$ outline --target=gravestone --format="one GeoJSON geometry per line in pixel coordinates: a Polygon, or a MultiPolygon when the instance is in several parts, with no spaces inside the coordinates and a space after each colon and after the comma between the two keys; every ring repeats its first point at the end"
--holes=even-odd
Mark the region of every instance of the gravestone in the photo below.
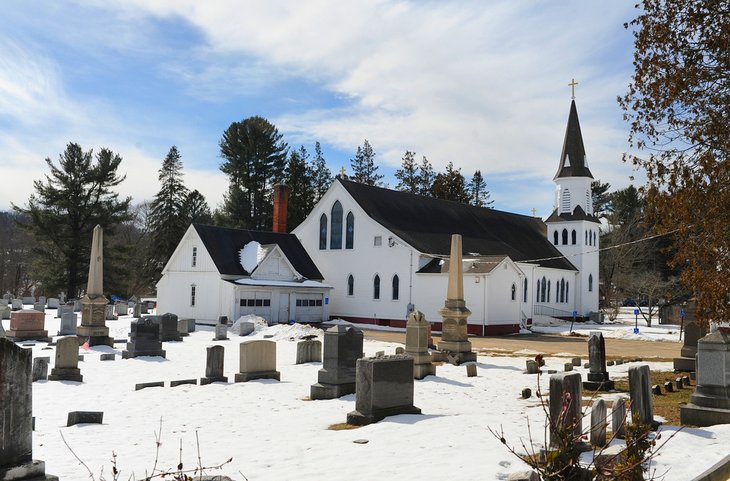
{"type": "Polygon", "coordinates": [[[521,398],[524,399],[528,399],[531,397],[532,393],[531,389],[529,388],[523,388],[521,392],[521,398]]]}
{"type": "Polygon", "coordinates": [[[170,381],[170,387],[176,387],[182,385],[197,385],[199,380],[195,379],[183,379],[181,380],[176,380],[170,381]]]}
{"type": "Polygon", "coordinates": [[[74,312],[81,311],[81,322],[77,329],[77,335],[87,340],[90,346],[101,345],[106,345],[113,347],[113,339],[109,335],[109,328],[105,325],[106,315],[106,308],[108,301],[103,294],[103,229],[98,225],[93,228],[87,287],[87,291],[82,300],[74,302],[74,312]]]}
{"type": "Polygon", "coordinates": [[[0,298],[0,306],[7,306],[9,302],[9,300],[4,297],[2,298],[0,298]]]}
{"type": "Polygon", "coordinates": [[[239,372],[234,375],[235,382],[245,382],[257,379],[271,379],[280,380],[280,374],[276,369],[276,342],[265,340],[253,340],[240,343],[239,352],[239,372]]]}
{"type": "Polygon", "coordinates": [[[607,439],[607,410],[605,401],[602,399],[598,399],[593,403],[591,411],[591,429],[589,439],[590,444],[597,447],[604,447],[607,439]]]}
{"type": "Polygon", "coordinates": [[[10,322],[10,327],[6,334],[7,338],[13,341],[33,340],[48,341],[48,332],[44,328],[45,316],[43,312],[32,310],[11,311],[10,322]]]}
{"type": "Polygon", "coordinates": [[[78,424],[102,424],[103,420],[103,412],[89,411],[73,411],[68,413],[67,420],[67,427],[69,427],[78,424]]]}
{"type": "Polygon", "coordinates": [[[592,391],[609,391],[614,389],[614,381],[609,379],[609,375],[606,366],[605,340],[601,331],[591,331],[588,341],[589,361],[589,372],[587,375],[587,381],[583,381],[583,388],[592,391]]]}
{"type": "Polygon", "coordinates": [[[697,384],[688,404],[680,407],[680,420],[682,424],[690,424],[698,426],[708,426],[718,424],[730,424],[730,328],[721,327],[716,331],[702,338],[698,341],[696,378],[697,384]]]}
{"type": "Polygon", "coordinates": [[[20,310],[23,308],[23,303],[21,299],[12,299],[11,304],[11,308],[13,311],[20,310]]]}
{"type": "Polygon", "coordinates": [[[6,332],[1,322],[0,323],[0,338],[6,338],[6,332]]]}
{"type": "Polygon", "coordinates": [[[573,366],[572,362],[570,363],[564,363],[564,371],[567,372],[573,371],[574,364],[573,366]]]}
{"type": "Polygon", "coordinates": [[[72,304],[59,304],[55,318],[62,318],[63,314],[69,312],[67,313],[72,313],[74,312],[72,304]]]}
{"type": "Polygon", "coordinates": [[[324,337],[323,368],[318,371],[318,382],[312,385],[310,391],[310,396],[312,400],[323,399],[331,399],[355,392],[356,385],[356,360],[362,357],[363,347],[363,332],[353,326],[336,325],[325,331],[324,337]]]}
{"type": "Polygon", "coordinates": [[[232,331],[239,336],[247,336],[255,331],[255,324],[252,322],[245,321],[243,322],[238,322],[232,326],[232,331]]]}
{"type": "Polygon", "coordinates": [[[135,384],[135,391],[137,391],[151,387],[164,387],[164,381],[155,381],[151,382],[139,383],[135,384]]]}
{"type": "Polygon", "coordinates": [[[614,401],[612,408],[612,431],[614,437],[622,439],[625,437],[625,427],[627,419],[627,413],[626,404],[627,398],[624,396],[618,396],[614,401]]]}
{"type": "Polygon", "coordinates": [[[215,325],[215,329],[214,336],[213,340],[216,341],[228,340],[227,333],[227,324],[226,324],[219,323],[215,325]]]}
{"type": "Polygon", "coordinates": [[[632,414],[638,414],[640,423],[649,424],[654,431],[658,427],[659,423],[653,419],[653,403],[650,370],[649,365],[631,366],[628,371],[629,379],[629,386],[632,414]]]}
{"type": "Polygon", "coordinates": [[[141,303],[138,302],[137,304],[136,302],[133,308],[133,317],[138,319],[139,318],[140,318],[142,314],[141,303]]]}
{"type": "Polygon", "coordinates": [[[4,306],[0,306],[0,320],[5,319],[10,319],[10,316],[12,311],[10,307],[6,305],[4,306]]]}
{"type": "Polygon", "coordinates": [[[148,304],[147,302],[141,302],[141,314],[147,314],[149,313],[149,309],[148,304]]]}
{"type": "Polygon", "coordinates": [[[193,318],[189,318],[185,319],[182,319],[187,322],[187,333],[191,333],[196,331],[196,320],[193,318]]]}
{"type": "Polygon", "coordinates": [[[33,310],[34,310],[45,313],[45,303],[37,302],[33,304],[33,310]]]}
{"type": "Polygon", "coordinates": [[[322,362],[322,343],[317,339],[309,339],[307,340],[298,341],[297,345],[296,364],[302,364],[310,362],[322,362]]]}
{"type": "Polygon", "coordinates": [[[82,300],[77,299],[73,299],[75,300],[71,301],[73,304],[73,308],[74,312],[82,312],[83,308],[83,305],[82,300]]]}
{"type": "Polygon", "coordinates": [[[565,372],[556,374],[550,376],[549,387],[550,444],[554,446],[558,440],[557,432],[567,426],[573,426],[573,432],[576,442],[578,442],[582,433],[582,410],[581,405],[582,397],[581,374],[576,372],[565,372]],[[560,412],[565,412],[562,416],[560,412]]]}
{"type": "Polygon", "coordinates": [[[59,305],[59,299],[57,298],[48,298],[46,304],[47,308],[52,309],[57,309],[59,305]]]}
{"type": "Polygon", "coordinates": [[[442,336],[438,348],[441,354],[441,359],[456,365],[467,362],[476,361],[476,353],[472,351],[472,345],[468,339],[467,326],[467,319],[471,312],[465,305],[463,290],[462,237],[458,234],[453,234],[451,238],[451,249],[449,261],[447,298],[443,307],[438,311],[442,318],[442,336]]]}
{"type": "Polygon", "coordinates": [[[227,382],[229,378],[223,376],[224,368],[224,347],[219,345],[206,348],[206,376],[200,379],[200,385],[206,385],[215,382],[227,382]]]}
{"type": "Polygon", "coordinates": [[[469,363],[467,364],[466,365],[467,377],[476,377],[477,375],[477,365],[474,363],[469,363]]]}
{"type": "Polygon", "coordinates": [[[128,304],[125,302],[119,301],[114,304],[114,312],[116,316],[124,316],[128,315],[128,304]]]}
{"type": "Polygon", "coordinates": [[[116,357],[115,353],[103,353],[101,354],[100,355],[100,361],[112,361],[116,359],[116,357]]]}
{"type": "Polygon", "coordinates": [[[148,318],[143,318],[131,322],[130,327],[130,340],[127,344],[127,349],[123,351],[122,358],[127,359],[142,356],[159,356],[164,358],[166,354],[162,347],[162,343],[159,338],[159,326],[154,322],[148,318]]]}
{"type": "Polygon", "coordinates": [[[347,414],[347,423],[357,425],[367,425],[381,420],[388,416],[403,414],[421,414],[421,410],[413,405],[414,393],[413,358],[405,355],[375,357],[357,359],[356,370],[356,399],[355,410],[347,414]]]}
{"type": "Polygon", "coordinates": [[[50,357],[44,356],[40,357],[33,358],[32,373],[32,381],[35,382],[41,380],[47,380],[48,374],[48,369],[50,361],[50,357]]]}
{"type": "Polygon", "coordinates": [[[42,303],[45,307],[47,299],[45,296],[39,296],[38,298],[38,302],[42,303]]]}
{"type": "Polygon", "coordinates": [[[430,326],[422,312],[415,310],[409,314],[406,326],[406,340],[405,353],[413,358],[413,364],[414,370],[413,377],[416,379],[422,379],[429,375],[436,375],[436,366],[432,363],[431,356],[428,349],[430,326]]]}
{"type": "Polygon", "coordinates": [[[54,367],[48,377],[49,381],[59,381],[64,380],[82,382],[83,378],[78,367],[78,359],[79,345],[77,336],[63,337],[57,340],[54,367]]]}
{"type": "Polygon", "coordinates": [[[175,341],[181,341],[182,339],[178,330],[178,316],[169,312],[159,316],[154,316],[159,325],[160,331],[160,339],[162,342],[175,341]]]}
{"type": "Polygon", "coordinates": [[[108,304],[105,307],[105,320],[116,320],[117,318],[116,314],[115,313],[115,309],[114,305],[108,304]]]}
{"type": "Polygon", "coordinates": [[[17,345],[13,342],[0,337],[0,406],[0,476],[4,479],[16,481],[58,481],[57,477],[45,474],[45,462],[32,459],[32,431],[33,427],[32,414],[32,388],[31,365],[32,352],[17,345]]]}
{"type": "Polygon", "coordinates": [[[575,357],[571,359],[571,362],[573,366],[578,367],[580,366],[582,362],[580,357],[575,357]]]}
{"type": "Polygon", "coordinates": [[[25,305],[32,305],[36,303],[36,301],[35,297],[29,296],[27,296],[22,298],[22,304],[25,305]]]}
{"type": "Polygon", "coordinates": [[[62,315],[60,327],[58,334],[63,336],[68,335],[76,335],[77,331],[77,314],[72,312],[67,312],[62,315]]]}
{"type": "Polygon", "coordinates": [[[189,336],[187,319],[179,319],[177,324],[177,328],[179,336],[182,337],[187,337],[189,336]]]}
{"type": "Polygon", "coordinates": [[[673,364],[674,370],[681,371],[687,371],[691,372],[696,370],[696,358],[698,346],[698,340],[706,335],[706,330],[700,327],[696,322],[692,321],[687,324],[684,328],[684,342],[680,352],[680,357],[673,359],[673,364]]]}

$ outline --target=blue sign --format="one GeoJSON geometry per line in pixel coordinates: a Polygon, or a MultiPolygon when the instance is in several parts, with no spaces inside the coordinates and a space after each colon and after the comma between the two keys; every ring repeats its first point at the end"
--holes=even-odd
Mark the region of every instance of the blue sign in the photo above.
{"type": "Polygon", "coordinates": [[[329,301],[329,298],[327,297],[325,297],[324,301],[325,305],[328,305],[329,301]]]}
{"type": "Polygon", "coordinates": [[[634,315],[637,316],[640,314],[640,310],[639,309],[635,309],[634,311],[634,315]]]}
{"type": "Polygon", "coordinates": [[[684,309],[681,309],[680,312],[680,317],[684,318],[686,315],[686,313],[684,309]]]}
{"type": "Polygon", "coordinates": [[[639,329],[640,328],[636,327],[633,329],[633,333],[635,334],[639,334],[639,329]]]}
{"type": "Polygon", "coordinates": [[[574,310],[572,313],[572,316],[575,317],[577,316],[577,311],[574,310]]]}

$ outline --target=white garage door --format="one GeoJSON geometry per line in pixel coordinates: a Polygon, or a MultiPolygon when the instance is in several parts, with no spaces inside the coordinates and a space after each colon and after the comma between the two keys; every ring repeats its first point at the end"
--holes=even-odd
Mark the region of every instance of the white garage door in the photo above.
{"type": "Polygon", "coordinates": [[[272,319],[271,300],[271,292],[242,292],[240,302],[240,315],[243,316],[250,314],[256,315],[264,318],[270,323],[272,319]]]}
{"type": "Polygon", "coordinates": [[[299,322],[321,322],[323,309],[322,303],[323,295],[320,293],[315,294],[305,293],[296,293],[295,319],[299,322]]]}

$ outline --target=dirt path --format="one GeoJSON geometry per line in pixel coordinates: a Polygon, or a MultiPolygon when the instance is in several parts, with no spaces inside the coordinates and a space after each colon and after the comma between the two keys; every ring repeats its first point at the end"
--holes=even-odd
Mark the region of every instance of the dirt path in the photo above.
{"type": "MultiPolygon", "coordinates": [[[[528,334],[530,335],[485,337],[469,337],[474,349],[510,353],[523,350],[535,351],[548,355],[552,355],[560,353],[571,353],[583,357],[587,357],[587,337],[574,337],[538,334],[528,334]]],[[[664,342],[642,341],[606,338],[606,350],[608,359],[624,358],[637,358],[657,360],[669,360],[680,355],[682,343],[678,342],[664,342]]],[[[405,333],[388,331],[364,330],[365,338],[393,342],[405,343],[405,333]]],[[[434,335],[434,342],[438,343],[439,337],[434,335]]]]}

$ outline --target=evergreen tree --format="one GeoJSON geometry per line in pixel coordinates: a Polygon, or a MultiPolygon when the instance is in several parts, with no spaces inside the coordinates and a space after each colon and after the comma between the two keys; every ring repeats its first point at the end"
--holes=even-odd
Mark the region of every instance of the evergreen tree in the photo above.
{"type": "Polygon", "coordinates": [[[351,167],[353,174],[351,178],[353,181],[369,185],[379,185],[383,175],[377,174],[378,166],[376,166],[374,160],[376,155],[366,138],[362,147],[358,147],[356,153],[355,158],[351,159],[351,167]]]}
{"type": "Polygon", "coordinates": [[[196,223],[203,224],[209,224],[212,222],[213,216],[204,196],[197,190],[192,190],[187,196],[183,205],[182,213],[188,218],[186,224],[196,223]]]}
{"type": "Polygon", "coordinates": [[[334,179],[329,169],[326,165],[325,160],[322,154],[320,143],[316,141],[315,146],[315,156],[312,162],[311,168],[312,174],[312,182],[315,193],[314,200],[315,203],[320,200],[329,188],[334,179]]]}
{"type": "MultiPolygon", "coordinates": [[[[38,278],[46,279],[47,293],[63,289],[69,297],[78,297],[86,285],[93,228],[98,224],[104,229],[105,238],[112,236],[119,224],[130,219],[129,207],[131,198],[120,200],[118,194],[112,190],[126,178],[116,173],[123,158],[104,147],[95,156],[92,151],[84,152],[77,143],[69,143],[60,158],[58,167],[47,157],[46,162],[50,170],[43,180],[34,180],[34,190],[25,207],[13,206],[16,212],[24,214],[28,219],[21,224],[35,237],[33,252],[35,256],[34,270],[38,278]]],[[[105,249],[104,271],[112,271],[114,254],[111,249],[105,249]]]]}
{"type": "Polygon", "coordinates": [[[150,206],[150,213],[148,219],[150,231],[150,251],[148,255],[152,261],[153,269],[158,275],[176,248],[189,224],[189,218],[184,208],[189,193],[182,180],[182,163],[180,154],[176,146],[172,146],[164,160],[158,176],[161,186],[150,206]]]}
{"type": "Polygon", "coordinates": [[[275,126],[262,117],[255,116],[232,124],[226,129],[220,142],[221,155],[224,161],[220,169],[229,176],[229,187],[221,211],[222,220],[229,226],[260,230],[270,230],[272,223],[272,186],[282,181],[284,177],[288,148],[275,126]]]}
{"type": "Polygon", "coordinates": [[[594,215],[600,218],[605,217],[611,212],[611,204],[610,200],[611,194],[609,193],[610,185],[609,183],[602,183],[598,180],[594,180],[591,185],[593,209],[594,215]]]}
{"type": "Polygon", "coordinates": [[[414,159],[415,153],[410,151],[406,151],[402,159],[401,167],[395,172],[395,176],[399,181],[396,187],[396,189],[416,194],[419,194],[419,183],[418,166],[414,159]]]}
{"type": "Polygon", "coordinates": [[[304,146],[301,146],[299,150],[291,152],[289,158],[286,175],[286,183],[289,188],[289,199],[287,209],[287,229],[290,230],[300,224],[311,211],[315,203],[314,199],[316,194],[313,182],[313,172],[307,162],[309,155],[304,146]]]}
{"type": "Polygon", "coordinates": [[[426,157],[427,156],[423,156],[421,164],[417,167],[419,171],[418,176],[418,194],[428,196],[432,196],[432,187],[436,176],[432,166],[426,157]]]}
{"type": "Polygon", "coordinates": [[[487,189],[486,181],[483,178],[479,169],[474,174],[469,185],[470,204],[479,207],[491,207],[494,201],[490,199],[491,195],[487,189]]]}
{"type": "Polygon", "coordinates": [[[447,165],[445,173],[438,173],[435,179],[431,190],[433,197],[464,203],[469,203],[470,199],[470,195],[466,188],[465,180],[459,169],[455,169],[451,160],[447,165]]]}

